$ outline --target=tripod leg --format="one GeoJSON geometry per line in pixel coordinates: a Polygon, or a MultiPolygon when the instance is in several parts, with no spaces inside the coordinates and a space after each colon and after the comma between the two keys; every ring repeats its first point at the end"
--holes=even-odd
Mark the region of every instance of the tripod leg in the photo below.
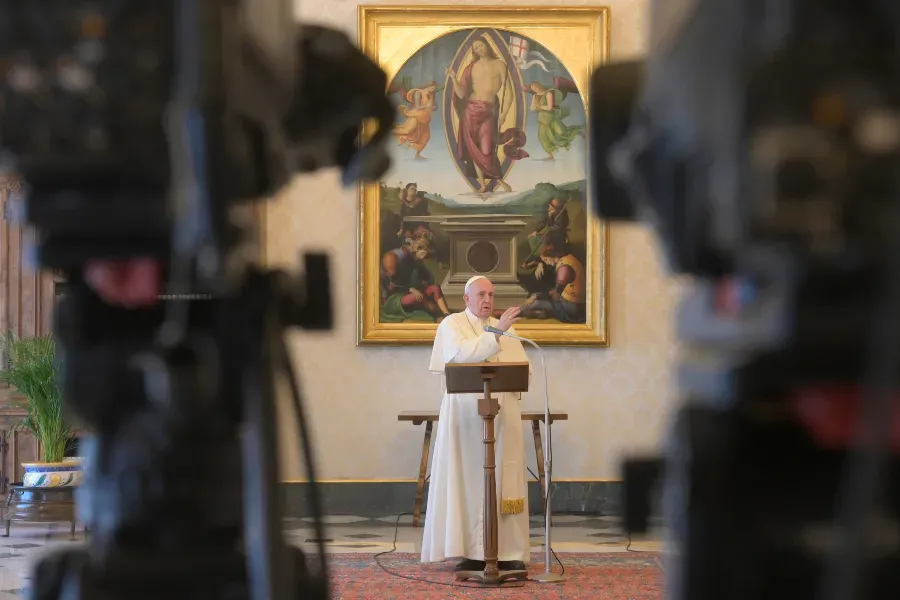
{"type": "Polygon", "coordinates": [[[49,553],[42,557],[36,566],[33,575],[31,597],[35,600],[57,600],[61,597],[63,581],[75,572],[82,570],[83,565],[87,564],[88,556],[84,549],[66,549],[49,553]]]}

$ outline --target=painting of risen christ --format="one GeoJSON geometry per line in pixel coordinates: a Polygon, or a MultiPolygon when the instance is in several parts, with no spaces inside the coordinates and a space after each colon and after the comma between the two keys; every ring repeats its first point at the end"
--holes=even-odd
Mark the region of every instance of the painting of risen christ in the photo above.
{"type": "MultiPolygon", "coordinates": [[[[439,34],[422,25],[376,28],[361,39],[389,76],[387,93],[397,108],[390,151],[391,167],[376,186],[362,186],[363,236],[361,263],[361,338],[364,342],[426,340],[432,326],[465,309],[465,284],[474,274],[489,277],[494,287],[494,310],[520,307],[523,328],[537,327],[534,335],[567,340],[605,340],[601,320],[605,284],[595,275],[604,269],[602,223],[592,218],[587,189],[587,110],[579,86],[590,79],[584,57],[603,48],[594,32],[602,23],[594,15],[577,41],[570,26],[548,28],[527,22],[511,27],[449,25],[439,34]],[[565,59],[552,48],[568,53],[565,59]],[[579,66],[573,72],[566,62],[579,66]]],[[[420,9],[365,8],[366,14],[388,12],[402,24],[420,9]]],[[[558,9],[547,12],[556,22],[558,9]]]]}
{"type": "Polygon", "coordinates": [[[445,118],[446,136],[460,172],[476,193],[489,193],[494,191],[511,192],[512,188],[505,180],[515,161],[530,157],[524,148],[526,142],[524,100],[522,77],[502,37],[492,30],[475,30],[461,45],[451,66],[446,71],[448,82],[445,97],[445,118]]]}

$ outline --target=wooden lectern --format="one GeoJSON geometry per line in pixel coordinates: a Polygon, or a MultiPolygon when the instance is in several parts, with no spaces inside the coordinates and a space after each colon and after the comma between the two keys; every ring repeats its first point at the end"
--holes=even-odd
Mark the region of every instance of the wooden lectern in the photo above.
{"type": "Polygon", "coordinates": [[[529,362],[501,363],[482,362],[478,363],[445,363],[446,388],[448,393],[463,394],[483,392],[485,396],[478,401],[478,412],[484,422],[484,552],[485,568],[483,572],[473,571],[456,572],[456,580],[475,580],[483,583],[497,585],[508,579],[527,579],[527,571],[498,571],[498,512],[495,445],[495,418],[500,409],[498,400],[491,393],[522,393],[528,391],[529,377],[529,362]]]}

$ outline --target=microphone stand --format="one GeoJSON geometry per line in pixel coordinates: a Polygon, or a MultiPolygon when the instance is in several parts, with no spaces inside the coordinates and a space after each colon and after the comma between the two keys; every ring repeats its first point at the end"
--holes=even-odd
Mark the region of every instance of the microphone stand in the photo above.
{"type": "Polygon", "coordinates": [[[530,578],[534,581],[544,583],[557,583],[565,581],[565,576],[551,571],[552,560],[551,537],[551,524],[552,512],[551,508],[552,486],[552,448],[551,421],[549,403],[549,395],[547,383],[547,373],[543,349],[530,339],[521,337],[487,325],[483,329],[488,332],[512,338],[529,344],[538,350],[541,361],[544,381],[545,409],[545,418],[546,434],[544,444],[544,470],[546,495],[545,502],[545,572],[530,578]]]}

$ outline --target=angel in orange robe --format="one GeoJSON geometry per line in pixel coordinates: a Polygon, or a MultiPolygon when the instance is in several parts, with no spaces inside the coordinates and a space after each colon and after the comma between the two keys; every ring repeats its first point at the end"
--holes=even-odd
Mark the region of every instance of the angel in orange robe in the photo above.
{"type": "Polygon", "coordinates": [[[420,154],[427,145],[431,136],[430,126],[433,114],[437,109],[435,95],[438,90],[436,82],[432,82],[424,87],[408,89],[404,92],[399,90],[407,104],[399,107],[400,112],[406,117],[406,121],[401,125],[394,127],[393,132],[400,146],[406,146],[415,150],[415,159],[426,159],[420,154]]]}

